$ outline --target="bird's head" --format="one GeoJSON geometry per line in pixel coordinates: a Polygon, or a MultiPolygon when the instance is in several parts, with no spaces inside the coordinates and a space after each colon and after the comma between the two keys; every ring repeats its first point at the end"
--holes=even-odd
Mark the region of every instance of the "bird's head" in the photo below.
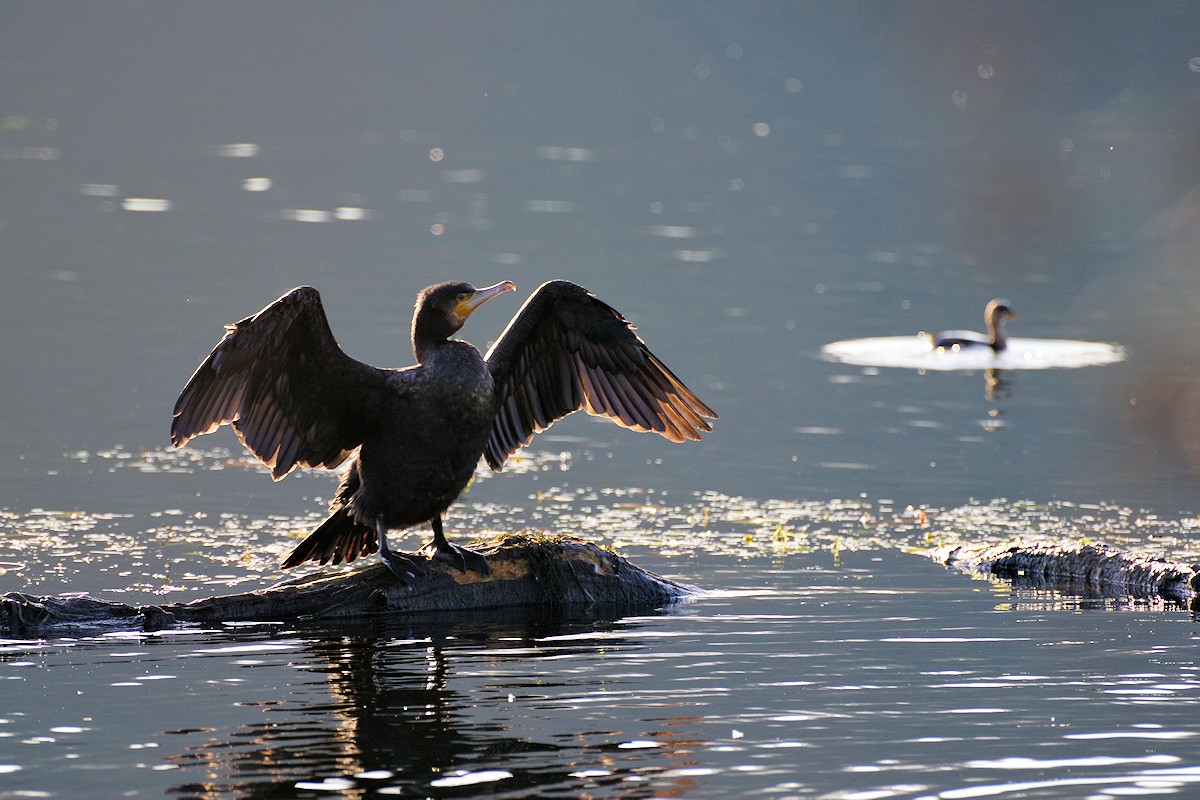
{"type": "Polygon", "coordinates": [[[472,313],[489,300],[509,290],[515,290],[515,285],[509,281],[503,281],[493,286],[479,289],[466,282],[447,282],[428,287],[418,295],[412,326],[413,345],[419,360],[423,347],[447,339],[461,329],[472,313]]]}
{"type": "Polygon", "coordinates": [[[1017,315],[1010,305],[1008,301],[997,297],[989,302],[985,311],[985,317],[990,324],[998,325],[1002,324],[1009,318],[1017,319],[1017,315]]]}

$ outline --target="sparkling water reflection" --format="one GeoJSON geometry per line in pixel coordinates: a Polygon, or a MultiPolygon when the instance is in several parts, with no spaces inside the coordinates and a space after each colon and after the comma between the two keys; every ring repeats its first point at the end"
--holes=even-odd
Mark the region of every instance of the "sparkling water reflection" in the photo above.
{"type": "MultiPolygon", "coordinates": [[[[1171,517],[1109,504],[991,500],[948,509],[928,505],[898,507],[893,500],[863,497],[837,501],[757,500],[705,491],[683,499],[649,489],[574,487],[564,480],[571,476],[572,458],[567,451],[518,453],[503,479],[535,489],[522,505],[471,502],[469,493],[447,518],[447,533],[464,539],[493,532],[530,529],[584,537],[630,555],[646,551],[672,560],[671,577],[689,584],[697,583],[688,570],[697,556],[714,555],[730,558],[735,565],[748,558],[889,548],[924,554],[947,545],[990,543],[1018,538],[1030,544],[1085,540],[1143,556],[1190,563],[1200,560],[1194,533],[1200,522],[1195,516],[1171,517]]],[[[59,594],[88,587],[91,593],[131,602],[162,602],[267,585],[281,577],[277,566],[293,545],[324,519],[321,495],[305,499],[311,510],[298,516],[195,512],[192,507],[159,509],[136,514],[33,509],[23,513],[0,510],[0,572],[26,593],[59,594]]],[[[100,462],[109,474],[132,469],[140,481],[187,480],[199,473],[226,475],[233,485],[260,480],[265,468],[227,451],[153,450],[136,455],[117,448],[95,455],[71,454],[59,465],[63,480],[100,462]]],[[[333,477],[317,471],[301,471],[293,480],[323,494],[333,488],[333,477]]],[[[475,481],[487,481],[495,475],[481,466],[475,481]]],[[[727,589],[724,575],[709,587],[727,589]]],[[[1103,598],[1089,588],[1083,601],[1103,598]]],[[[738,567],[732,565],[727,576],[736,579],[738,567]]]]}

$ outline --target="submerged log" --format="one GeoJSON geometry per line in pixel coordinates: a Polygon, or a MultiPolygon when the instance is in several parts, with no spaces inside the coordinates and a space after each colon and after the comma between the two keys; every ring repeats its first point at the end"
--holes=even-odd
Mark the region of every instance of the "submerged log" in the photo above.
{"type": "Polygon", "coordinates": [[[1110,597],[1160,598],[1183,603],[1195,601],[1200,588],[1200,573],[1194,565],[1137,555],[1100,545],[1071,542],[1032,542],[1019,541],[998,544],[952,545],[934,549],[932,557],[941,563],[1007,580],[1019,586],[1110,597]]]}
{"type": "Polygon", "coordinates": [[[255,591],[158,606],[136,606],[75,595],[39,597],[13,592],[0,597],[0,628],[18,634],[61,625],[99,626],[124,629],[158,629],[181,623],[207,623],[347,618],[358,616],[483,609],[525,605],[562,606],[597,605],[651,608],[682,600],[695,590],[644,571],[612,552],[571,536],[507,535],[471,544],[489,560],[491,575],[457,571],[439,562],[429,562],[429,573],[407,582],[401,582],[378,561],[364,568],[318,572],[255,591]]]}

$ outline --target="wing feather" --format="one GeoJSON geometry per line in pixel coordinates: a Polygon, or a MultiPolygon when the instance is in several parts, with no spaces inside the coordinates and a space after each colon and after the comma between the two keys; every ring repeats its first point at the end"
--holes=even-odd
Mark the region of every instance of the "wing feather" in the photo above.
{"type": "Polygon", "coordinates": [[[627,376],[623,374],[617,374],[612,381],[617,389],[621,392],[631,412],[636,418],[643,431],[659,430],[655,423],[662,424],[650,410],[638,391],[630,382],[627,376]]]}
{"type": "Polygon", "coordinates": [[[631,416],[608,377],[608,373],[598,367],[592,370],[592,374],[602,393],[610,417],[623,427],[632,428],[635,424],[631,416]]]}
{"type": "Polygon", "coordinates": [[[561,383],[563,407],[570,408],[578,408],[582,405],[583,391],[581,382],[578,372],[574,367],[573,359],[567,354],[560,354],[557,360],[558,369],[561,383]]]}
{"type": "Polygon", "coordinates": [[[329,328],[318,291],[302,285],[253,315],[226,327],[226,334],[182,390],[174,409],[171,435],[175,447],[230,423],[244,443],[280,479],[297,465],[335,467],[356,449],[378,417],[388,373],[357,361],[343,354],[329,328]]]}
{"type": "Polygon", "coordinates": [[[581,360],[579,373],[584,387],[584,409],[593,416],[606,416],[607,413],[602,395],[595,385],[594,378],[591,374],[590,368],[584,365],[581,360]]]}
{"type": "Polygon", "coordinates": [[[535,291],[485,357],[494,381],[498,413],[484,454],[491,468],[499,470],[510,455],[563,416],[581,409],[636,431],[653,431],[673,441],[695,440],[712,428],[708,420],[718,416],[676,377],[647,347],[631,326],[618,312],[579,286],[565,281],[551,281],[535,291]]]}

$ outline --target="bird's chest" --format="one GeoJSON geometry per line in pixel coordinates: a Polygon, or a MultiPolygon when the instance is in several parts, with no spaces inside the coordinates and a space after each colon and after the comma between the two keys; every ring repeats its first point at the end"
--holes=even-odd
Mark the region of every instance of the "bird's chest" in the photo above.
{"type": "Polygon", "coordinates": [[[489,434],[494,416],[491,375],[484,370],[458,370],[448,376],[431,376],[408,386],[390,402],[378,436],[363,444],[362,457],[376,463],[384,471],[395,473],[393,479],[431,483],[444,482],[465,484],[479,459],[489,434]]]}
{"type": "Polygon", "coordinates": [[[490,373],[481,364],[479,369],[457,370],[450,373],[427,376],[402,394],[398,394],[391,412],[387,415],[392,434],[407,439],[433,439],[449,442],[461,440],[473,440],[488,431],[494,416],[493,383],[490,373]]]}
{"type": "Polygon", "coordinates": [[[427,520],[441,513],[452,504],[471,479],[491,429],[490,401],[481,401],[479,387],[444,385],[419,393],[419,399],[401,399],[390,405],[377,435],[364,442],[359,455],[362,484],[355,502],[356,507],[368,515],[382,518],[391,526],[407,526],[427,520]]]}

